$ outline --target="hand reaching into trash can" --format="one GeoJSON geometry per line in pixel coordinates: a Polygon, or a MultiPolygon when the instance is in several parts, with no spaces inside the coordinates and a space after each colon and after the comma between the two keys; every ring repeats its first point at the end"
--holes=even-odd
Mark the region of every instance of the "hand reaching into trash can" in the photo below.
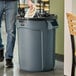
{"type": "MultiPolygon", "coordinates": [[[[20,0],[18,11],[19,15],[22,17],[26,16],[25,15],[25,3],[20,0]]],[[[33,2],[31,0],[27,0],[28,2],[28,6],[30,10],[33,10],[34,6],[35,6],[33,2]]]]}
{"type": "Polygon", "coordinates": [[[31,0],[28,0],[28,5],[31,11],[32,8],[33,10],[34,4],[31,0]]]}
{"type": "Polygon", "coordinates": [[[28,4],[29,8],[26,13],[25,16],[25,18],[33,18],[36,12],[36,7],[34,3],[30,0],[28,0],[28,4]]]}

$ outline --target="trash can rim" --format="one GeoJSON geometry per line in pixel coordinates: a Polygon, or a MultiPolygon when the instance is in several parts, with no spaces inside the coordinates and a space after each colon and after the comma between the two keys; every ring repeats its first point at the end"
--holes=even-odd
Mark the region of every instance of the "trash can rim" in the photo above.
{"type": "Polygon", "coordinates": [[[40,20],[38,21],[43,20],[56,20],[58,18],[56,16],[50,17],[41,17],[37,18],[39,17],[30,18],[26,18],[18,16],[17,15],[17,19],[20,20],[40,20]]]}

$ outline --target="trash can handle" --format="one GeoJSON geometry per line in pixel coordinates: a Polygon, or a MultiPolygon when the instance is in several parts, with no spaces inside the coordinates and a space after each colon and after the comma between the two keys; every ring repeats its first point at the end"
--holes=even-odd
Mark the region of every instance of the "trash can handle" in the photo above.
{"type": "Polygon", "coordinates": [[[48,25],[48,30],[50,30],[58,27],[57,21],[55,20],[46,20],[46,22],[48,25]]]}

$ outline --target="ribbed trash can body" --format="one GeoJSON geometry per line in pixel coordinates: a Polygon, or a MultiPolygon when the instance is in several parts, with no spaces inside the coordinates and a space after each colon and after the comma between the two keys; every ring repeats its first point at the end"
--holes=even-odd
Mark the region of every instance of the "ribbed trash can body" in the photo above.
{"type": "Polygon", "coordinates": [[[52,26],[51,21],[53,20],[41,19],[37,18],[39,19],[30,19],[18,20],[17,26],[18,40],[18,46],[19,58],[19,62],[20,68],[21,70],[30,71],[34,71],[32,72],[37,71],[44,71],[53,70],[55,65],[55,32],[56,28],[55,26],[51,27],[51,29],[48,28],[50,22],[50,26],[52,26]]]}

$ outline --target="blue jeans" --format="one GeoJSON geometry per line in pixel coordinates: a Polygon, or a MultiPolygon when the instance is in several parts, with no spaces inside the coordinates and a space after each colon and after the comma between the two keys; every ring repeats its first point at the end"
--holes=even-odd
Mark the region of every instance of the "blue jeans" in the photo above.
{"type": "Polygon", "coordinates": [[[5,24],[7,36],[7,40],[6,51],[5,57],[6,59],[10,59],[13,58],[13,52],[15,43],[16,33],[16,27],[15,23],[16,21],[17,7],[17,1],[0,1],[0,49],[4,49],[4,45],[2,44],[1,31],[1,23],[3,12],[5,12],[5,24]]]}

